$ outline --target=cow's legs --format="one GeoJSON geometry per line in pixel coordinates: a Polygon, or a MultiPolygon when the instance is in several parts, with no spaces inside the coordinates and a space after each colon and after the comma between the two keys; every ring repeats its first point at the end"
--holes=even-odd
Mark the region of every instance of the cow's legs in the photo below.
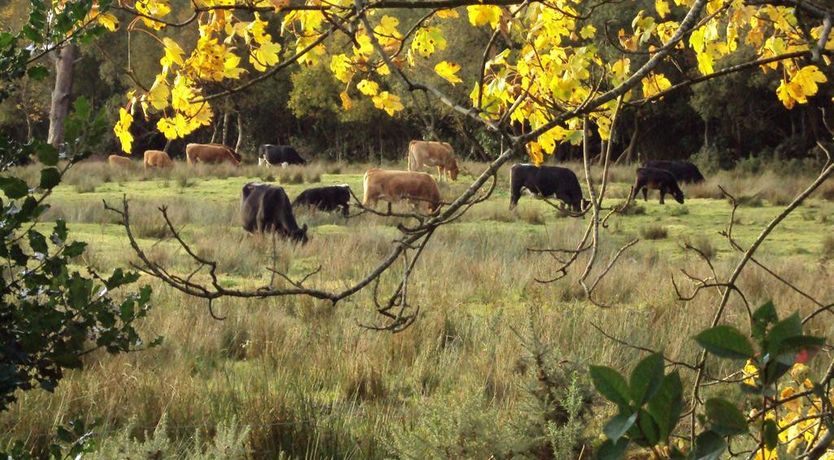
{"type": "Polygon", "coordinates": [[[644,197],[644,201],[647,201],[648,190],[648,186],[646,186],[644,185],[641,190],[643,197],[644,197]]]}
{"type": "Polygon", "coordinates": [[[664,198],[666,193],[666,191],[665,187],[661,187],[659,191],[660,191],[660,204],[665,204],[664,198]]]}
{"type": "Polygon", "coordinates": [[[343,217],[348,217],[349,215],[349,204],[345,204],[343,205],[342,206],[342,213],[343,217]]]}

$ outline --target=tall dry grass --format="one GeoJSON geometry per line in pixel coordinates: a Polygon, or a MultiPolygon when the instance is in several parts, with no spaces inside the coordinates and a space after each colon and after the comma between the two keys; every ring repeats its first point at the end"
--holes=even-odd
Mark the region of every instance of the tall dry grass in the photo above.
{"type": "MultiPolygon", "coordinates": [[[[523,202],[516,215],[507,210],[505,174],[494,199],[474,208],[459,223],[439,228],[415,271],[408,300],[422,309],[415,325],[400,334],[375,333],[361,327],[379,322],[369,290],[336,305],[308,298],[218,299],[212,308],[227,319],[217,322],[207,312],[207,302],[191,298],[154,281],[153,311],[141,327],[145,337],[164,336],[162,347],[116,357],[94,352],[85,358],[84,372],[70,372],[54,394],[38,391],[23,393],[9,412],[0,415],[0,445],[19,438],[41,453],[56,425],[77,417],[102,420],[95,432],[101,456],[152,449],[175,458],[220,450],[248,458],[359,458],[424,457],[447,451],[461,457],[509,456],[517,444],[538,442],[517,428],[532,415],[524,401],[537,377],[525,345],[530,328],[550,348],[553,361],[583,368],[592,363],[630,370],[642,354],[605,338],[595,326],[622,340],[653,348],[683,361],[693,361],[699,352],[691,337],[709,324],[715,311],[715,295],[706,293],[687,303],[677,300],[670,279],[684,268],[694,276],[711,276],[706,263],[680,250],[662,253],[648,240],[623,255],[616,268],[599,285],[594,297],[617,306],[606,310],[590,305],[577,284],[580,270],[571,270],[562,282],[545,284],[536,281],[553,277],[559,263],[549,256],[529,253],[531,247],[574,247],[588,220],[553,217],[551,210],[523,202]]],[[[227,285],[251,288],[269,284],[271,265],[295,278],[321,265],[322,271],[308,281],[313,286],[336,291],[362,278],[389,250],[398,220],[366,215],[346,220],[339,215],[299,211],[298,220],[311,226],[312,240],[305,246],[244,233],[238,226],[237,196],[213,202],[172,192],[166,199],[172,219],[199,254],[217,260],[227,285]]],[[[130,203],[136,230],[150,256],[183,274],[194,267],[162,227],[155,200],[137,198],[130,203]]],[[[753,305],[772,298],[784,314],[796,309],[805,315],[812,310],[806,299],[753,266],[738,281],[753,305]]],[[[833,281],[830,262],[810,266],[805,259],[764,257],[760,259],[786,279],[794,279],[813,296],[826,299],[833,281]]],[[[100,203],[74,199],[54,204],[49,217],[98,224],[112,232],[113,216],[101,210],[100,203]]],[[[103,239],[84,256],[101,270],[124,264],[132,258],[128,251],[109,249],[103,239]]],[[[265,170],[221,167],[187,170],[190,181],[228,173],[263,174],[265,170]]],[[[775,179],[738,177],[735,190],[760,194],[775,179]]],[[[743,321],[748,313],[739,299],[733,298],[726,313],[729,321],[743,321]]],[[[823,315],[810,323],[811,333],[831,336],[833,323],[823,315]]],[[[587,420],[585,436],[595,437],[606,409],[602,406],[587,420]]],[[[609,258],[618,248],[618,239],[604,238],[600,254],[609,258]]],[[[722,257],[712,260],[720,274],[730,272],[734,259],[722,257]]],[[[382,277],[381,290],[386,293],[400,280],[394,271],[382,277]]],[[[737,369],[710,363],[708,375],[723,375],[737,369]]],[[[157,173],[173,183],[183,170],[180,166],[157,173]]],[[[460,182],[444,185],[444,195],[465,186],[460,182]]],[[[106,177],[100,166],[89,167],[91,176],[106,177]]],[[[577,267],[584,267],[588,254],[580,255],[577,267]]],[[[606,235],[621,237],[613,224],[606,235]]],[[[617,168],[624,181],[628,176],[627,168],[617,168]]],[[[732,178],[719,173],[715,181],[732,178]]],[[[682,369],[686,382],[693,377],[682,369]]]]}

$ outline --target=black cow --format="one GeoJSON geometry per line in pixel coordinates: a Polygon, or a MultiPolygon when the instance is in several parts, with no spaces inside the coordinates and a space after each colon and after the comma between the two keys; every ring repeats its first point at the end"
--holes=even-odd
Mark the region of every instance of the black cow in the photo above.
{"type": "Polygon", "coordinates": [[[350,190],[347,185],[339,185],[335,186],[328,186],[308,189],[303,191],[294,201],[292,205],[296,208],[301,205],[314,207],[322,211],[330,212],[335,211],[341,208],[343,216],[347,217],[349,213],[350,190]]]}
{"type": "Polygon", "coordinates": [[[534,194],[543,197],[554,196],[568,205],[572,211],[579,212],[590,203],[583,199],[581,187],[575,173],[569,169],[552,166],[537,166],[529,164],[514,164],[511,169],[511,190],[510,209],[515,208],[520,198],[522,188],[525,188],[534,194]]]}
{"type": "Polygon", "coordinates": [[[304,165],[308,162],[301,157],[298,153],[292,146],[283,145],[262,144],[259,149],[259,165],[278,165],[285,164],[304,165]]]}
{"type": "Polygon", "coordinates": [[[704,181],[705,179],[695,164],[688,161],[680,160],[671,161],[665,160],[648,160],[641,165],[644,167],[663,169],[669,171],[674,175],[678,182],[685,183],[699,183],[704,181]]]}
{"type": "Polygon", "coordinates": [[[664,204],[664,198],[666,193],[672,194],[677,202],[683,204],[684,202],[684,195],[678,185],[674,175],[670,172],[663,169],[645,167],[637,169],[637,178],[630,197],[629,202],[633,200],[637,194],[641,190],[644,197],[644,201],[647,201],[648,189],[660,190],[660,204],[664,204]]]}
{"type": "Polygon", "coordinates": [[[306,224],[299,228],[292,212],[292,206],[283,188],[259,183],[247,183],[242,190],[241,214],[243,227],[249,233],[260,233],[277,232],[282,236],[303,244],[308,241],[306,224]]]}

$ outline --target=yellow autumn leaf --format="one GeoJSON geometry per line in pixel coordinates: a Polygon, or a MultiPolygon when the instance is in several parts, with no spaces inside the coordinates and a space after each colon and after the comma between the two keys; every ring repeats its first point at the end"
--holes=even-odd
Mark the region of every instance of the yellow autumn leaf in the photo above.
{"type": "Polygon", "coordinates": [[[150,89],[147,95],[148,102],[157,110],[163,110],[168,104],[168,99],[170,95],[170,89],[167,83],[163,77],[159,75],[150,89]]]}
{"type": "Polygon", "coordinates": [[[461,69],[460,65],[446,61],[444,60],[435,65],[434,69],[437,74],[449,82],[454,85],[463,81],[456,75],[461,69]]]}
{"type": "Polygon", "coordinates": [[[698,69],[702,75],[706,75],[710,74],[714,72],[713,62],[713,58],[710,54],[706,52],[698,53],[697,52],[696,56],[698,64],[698,69]]]}
{"type": "Polygon", "coordinates": [[[404,106],[401,102],[399,97],[391,94],[387,91],[383,91],[372,98],[375,107],[385,111],[392,117],[397,112],[403,110],[404,106]]]}
{"type": "Polygon", "coordinates": [[[352,100],[346,91],[342,91],[340,94],[341,104],[342,102],[342,108],[346,111],[351,110],[353,106],[353,102],[352,100]]]}
{"type": "Polygon", "coordinates": [[[537,142],[533,141],[535,142],[531,142],[527,145],[528,149],[528,155],[531,161],[534,165],[539,166],[543,163],[544,159],[544,154],[542,146],[537,142]]]}
{"type": "Polygon", "coordinates": [[[670,13],[670,9],[669,5],[666,0],[655,0],[655,8],[660,18],[664,18],[670,13]]]}
{"type": "Polygon", "coordinates": [[[184,61],[183,58],[184,52],[178,43],[167,37],[162,39],[164,47],[164,54],[159,63],[165,68],[169,68],[173,66],[173,64],[183,65],[184,61]]]}
{"type": "Polygon", "coordinates": [[[379,92],[379,87],[378,83],[369,80],[363,79],[357,85],[357,89],[363,94],[367,96],[376,96],[379,92]]]}
{"type": "Polygon", "coordinates": [[[349,57],[345,53],[331,56],[330,68],[337,80],[345,83],[349,82],[353,75],[353,65],[349,57]]]}
{"type": "Polygon", "coordinates": [[[441,9],[436,12],[437,17],[442,19],[457,18],[459,17],[459,13],[454,9],[441,9]]]}
{"type": "Polygon", "coordinates": [[[398,43],[403,38],[401,34],[397,29],[399,22],[397,18],[386,15],[380,19],[380,23],[374,29],[374,33],[382,46],[387,46],[398,43]]]}
{"type": "Polygon", "coordinates": [[[225,58],[223,72],[224,78],[239,79],[241,75],[245,72],[245,69],[240,68],[239,66],[241,58],[235,54],[231,53],[228,53],[225,58]]]}
{"type": "Polygon", "coordinates": [[[427,27],[417,31],[411,45],[411,49],[415,51],[423,57],[430,57],[437,49],[442,50],[446,48],[447,43],[439,28],[435,27],[427,27]]]}
{"type": "Polygon", "coordinates": [[[186,120],[181,114],[177,114],[172,118],[168,117],[164,117],[159,120],[157,124],[157,127],[167,139],[172,140],[189,133],[186,120]]]}
{"type": "Polygon", "coordinates": [[[670,87],[671,87],[671,83],[664,75],[652,73],[642,80],[642,90],[644,98],[648,98],[657,94],[670,87]]]}
{"type": "Polygon", "coordinates": [[[133,121],[133,116],[124,108],[120,108],[119,113],[119,120],[114,127],[114,133],[119,140],[123,151],[127,153],[131,153],[133,137],[129,130],[133,121]]]}
{"type": "Polygon", "coordinates": [[[119,22],[117,18],[113,14],[109,13],[100,14],[96,16],[96,20],[107,29],[112,32],[118,28],[119,22]]]}
{"type": "Polygon", "coordinates": [[[496,28],[500,20],[502,12],[500,7],[492,5],[473,5],[471,6],[467,6],[468,17],[469,21],[472,25],[477,27],[489,24],[492,28],[496,28]]]}
{"type": "Polygon", "coordinates": [[[818,90],[818,83],[824,83],[828,80],[816,65],[809,65],[801,68],[791,79],[791,83],[795,83],[800,90],[804,100],[800,101],[802,103],[806,102],[808,96],[813,96],[817,94],[818,90]]]}
{"type": "Polygon", "coordinates": [[[579,35],[584,39],[589,39],[594,37],[597,29],[592,25],[588,24],[581,29],[579,35]]]}
{"type": "Polygon", "coordinates": [[[278,54],[282,48],[279,44],[271,42],[267,42],[262,44],[255,50],[251,52],[249,60],[255,69],[262,72],[277,63],[279,59],[278,54]]]}

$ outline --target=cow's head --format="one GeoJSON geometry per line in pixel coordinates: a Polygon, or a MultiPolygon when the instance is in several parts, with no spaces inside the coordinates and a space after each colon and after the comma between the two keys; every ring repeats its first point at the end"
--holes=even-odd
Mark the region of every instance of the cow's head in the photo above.
{"type": "Polygon", "coordinates": [[[451,162],[450,169],[449,167],[450,176],[452,180],[456,180],[460,172],[456,159],[452,159],[451,162]]]}
{"type": "Polygon", "coordinates": [[[292,232],[291,237],[294,241],[299,242],[303,245],[308,242],[308,238],[307,233],[308,227],[306,222],[302,227],[292,232]]]}
{"type": "Polygon", "coordinates": [[[672,194],[675,199],[678,203],[683,204],[684,202],[684,195],[680,188],[676,188],[678,189],[672,191],[672,194]]]}

